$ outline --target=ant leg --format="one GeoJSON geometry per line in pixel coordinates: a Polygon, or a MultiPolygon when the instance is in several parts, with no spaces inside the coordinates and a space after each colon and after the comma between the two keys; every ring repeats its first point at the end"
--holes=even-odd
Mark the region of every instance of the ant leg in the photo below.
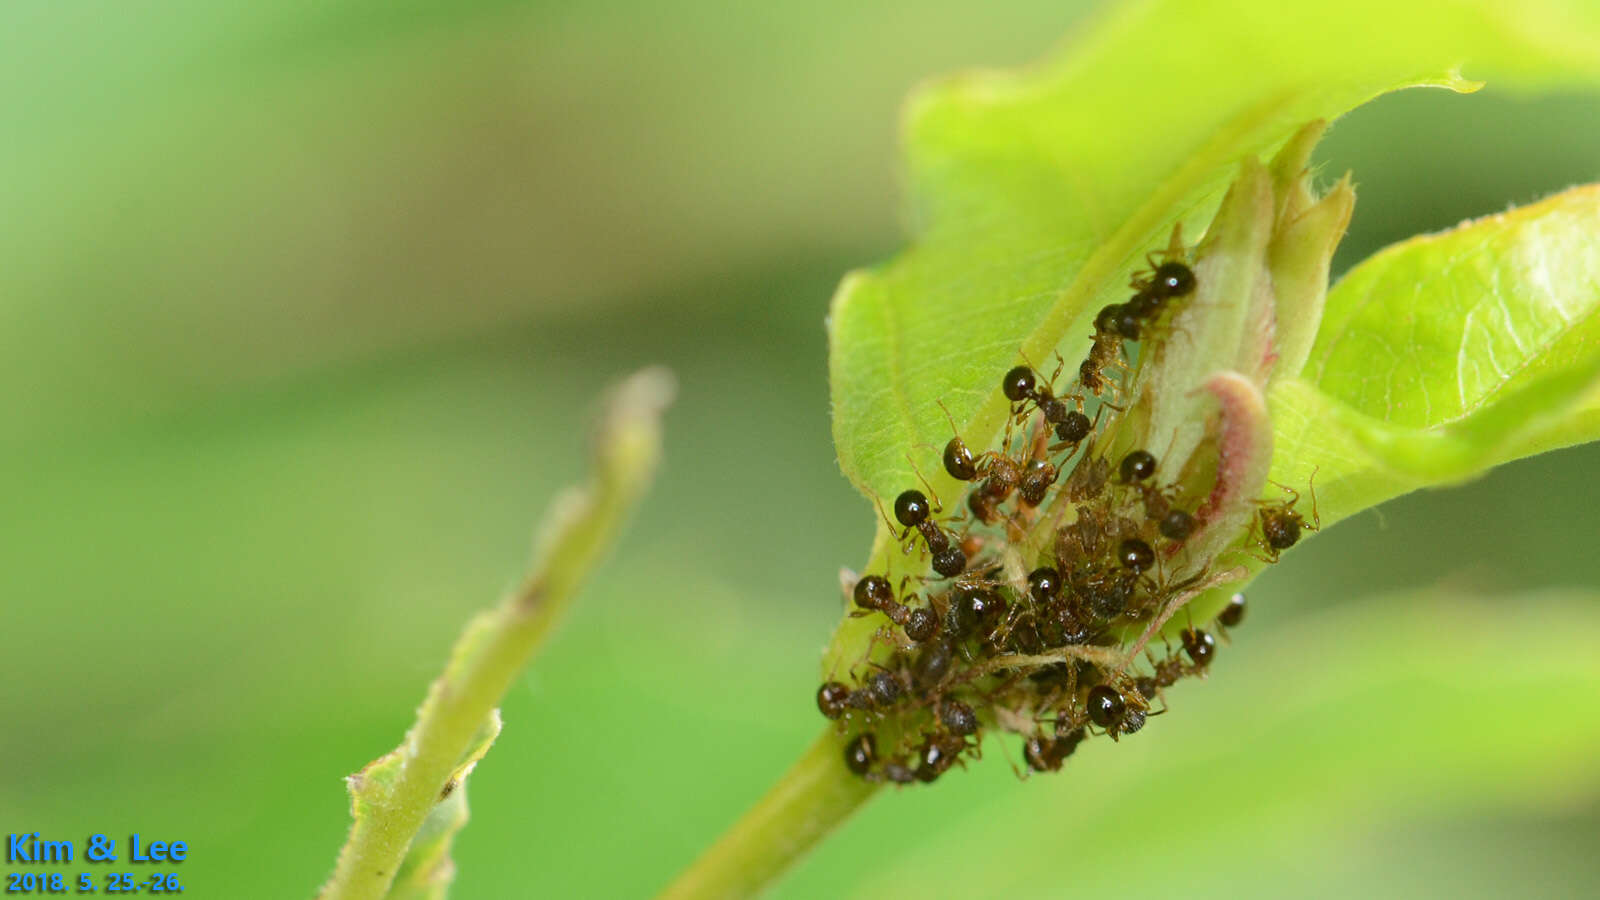
{"type": "Polygon", "coordinates": [[[911,465],[914,472],[923,486],[927,489],[929,495],[933,502],[933,512],[942,514],[943,510],[942,502],[936,492],[928,481],[921,475],[920,470],[911,458],[909,454],[906,454],[906,458],[911,465]]]}
{"type": "Polygon", "coordinates": [[[938,405],[945,416],[949,425],[950,425],[953,436],[959,438],[960,434],[958,429],[949,410],[941,400],[936,400],[936,404],[938,405]]]}
{"type": "MultiPolygon", "coordinates": [[[[909,539],[914,529],[906,526],[895,539],[902,547],[903,554],[908,554],[914,544],[914,539],[909,539]]],[[[898,527],[897,523],[889,517],[883,505],[880,497],[874,495],[875,502],[883,519],[888,526],[890,533],[894,534],[898,527]]]]}

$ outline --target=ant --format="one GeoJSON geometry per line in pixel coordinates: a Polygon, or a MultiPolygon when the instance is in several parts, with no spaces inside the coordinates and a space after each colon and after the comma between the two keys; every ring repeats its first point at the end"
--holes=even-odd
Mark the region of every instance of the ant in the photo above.
{"type": "MultiPolygon", "coordinates": [[[[1314,485],[1308,482],[1312,505],[1312,520],[1308,523],[1294,508],[1300,497],[1299,493],[1292,488],[1273,482],[1290,495],[1289,501],[1262,505],[1258,512],[1258,522],[1262,537],[1257,543],[1266,553],[1260,558],[1269,563],[1276,563],[1281,552],[1294,546],[1300,538],[1303,530],[1316,531],[1320,529],[1320,517],[1318,513],[1314,485]]],[[[1313,470],[1312,479],[1316,476],[1313,470]]]]}
{"type": "Polygon", "coordinates": [[[922,745],[917,754],[917,765],[914,773],[916,778],[925,783],[930,783],[936,780],[953,766],[968,746],[965,738],[946,733],[934,732],[926,736],[922,745]]]}
{"type": "Polygon", "coordinates": [[[1145,480],[1154,475],[1157,464],[1155,457],[1147,451],[1142,449],[1136,449],[1127,454],[1120,463],[1119,472],[1124,483],[1132,485],[1145,480]]]}
{"type": "MultiPolygon", "coordinates": [[[[969,482],[989,473],[997,463],[1011,462],[1008,457],[997,451],[991,451],[975,456],[957,431],[953,417],[941,401],[936,401],[944,413],[954,435],[945,445],[942,457],[944,468],[949,475],[959,481],[969,482]]],[[[1009,446],[1011,441],[1010,422],[1001,445],[1009,446]]]]}
{"type": "Polygon", "coordinates": [[[1142,729],[1148,717],[1148,705],[1145,698],[1136,693],[1128,695],[1107,684],[1101,684],[1090,689],[1087,699],[1088,716],[1093,723],[1105,729],[1107,734],[1115,741],[1123,734],[1132,734],[1142,729]]]}
{"type": "Polygon", "coordinates": [[[1035,458],[1029,461],[1018,483],[1018,494],[1020,502],[1030,507],[1036,507],[1044,501],[1050,487],[1054,485],[1061,474],[1060,469],[1047,460],[1035,458]]]}
{"type": "Polygon", "coordinates": [[[1170,485],[1164,490],[1145,483],[1155,472],[1156,460],[1145,450],[1134,450],[1121,461],[1120,472],[1123,482],[1135,487],[1141,494],[1147,518],[1157,521],[1157,529],[1161,536],[1176,543],[1184,542],[1193,532],[1197,523],[1192,514],[1173,505],[1173,500],[1169,493],[1176,493],[1176,485],[1170,485]]]}
{"type": "Polygon", "coordinates": [[[1216,654],[1216,640],[1209,632],[1191,627],[1183,630],[1180,635],[1181,640],[1184,650],[1191,660],[1197,670],[1207,668],[1216,654]]]}
{"type": "Polygon", "coordinates": [[[874,710],[892,707],[902,694],[902,684],[896,676],[887,671],[880,671],[869,679],[865,687],[850,691],[844,702],[849,707],[870,710],[874,710]]]}
{"type": "Polygon", "coordinates": [[[943,704],[939,714],[939,721],[950,734],[963,738],[977,733],[979,729],[979,720],[971,706],[961,701],[952,700],[943,704]]]}
{"type": "Polygon", "coordinates": [[[870,769],[876,757],[876,740],[872,733],[864,732],[848,742],[844,749],[844,760],[847,767],[854,774],[864,776],[870,769]]]}
{"type": "Polygon", "coordinates": [[[847,709],[846,701],[851,689],[839,682],[830,681],[822,684],[817,693],[817,704],[819,709],[825,717],[831,720],[839,719],[847,709]]]}
{"type": "MultiPolygon", "coordinates": [[[[910,607],[896,600],[886,578],[876,575],[867,575],[858,580],[852,592],[855,605],[860,608],[850,614],[854,617],[866,615],[873,611],[881,612],[891,621],[902,628],[908,639],[915,643],[925,642],[936,634],[938,629],[938,617],[934,611],[926,607],[910,607]]],[[[914,592],[902,596],[908,601],[919,596],[914,592]]],[[[906,582],[903,578],[901,587],[903,593],[906,582]]]]}
{"type": "Polygon", "coordinates": [[[1216,620],[1225,635],[1226,629],[1236,627],[1241,624],[1244,619],[1247,610],[1246,595],[1240,592],[1232,595],[1227,606],[1218,615],[1216,620]]]}
{"type": "Polygon", "coordinates": [[[1057,718],[1054,737],[1031,737],[1024,741],[1024,758],[1028,766],[1035,771],[1058,771],[1087,736],[1087,731],[1081,724],[1073,728],[1068,717],[1057,718]]]}
{"type": "Polygon", "coordinates": [[[904,528],[898,538],[903,542],[905,551],[909,553],[910,545],[907,539],[914,530],[921,535],[928,551],[932,556],[932,569],[942,577],[954,577],[966,569],[967,558],[958,546],[952,546],[948,536],[942,528],[929,519],[938,508],[930,505],[925,494],[915,489],[910,489],[901,493],[894,502],[895,518],[904,528]]]}
{"type": "Polygon", "coordinates": [[[1162,305],[1168,300],[1188,295],[1197,288],[1197,279],[1192,269],[1179,259],[1186,254],[1181,235],[1181,223],[1175,225],[1166,250],[1162,252],[1164,259],[1159,265],[1155,261],[1155,253],[1147,254],[1146,262],[1152,270],[1149,277],[1134,277],[1129,284],[1137,291],[1127,306],[1140,317],[1148,318],[1159,312],[1162,305]]]}
{"type": "Polygon", "coordinates": [[[1092,433],[1094,424],[1082,410],[1082,398],[1073,397],[1077,408],[1070,406],[1061,398],[1055,397],[1053,385],[1065,363],[1058,361],[1058,367],[1046,384],[1041,385],[1035,371],[1028,365],[1014,367],[1002,378],[1002,390],[1006,397],[1013,402],[1015,413],[1019,416],[1024,414],[1027,401],[1031,400],[1042,414],[1048,427],[1052,429],[1061,443],[1057,447],[1078,444],[1092,433]]]}

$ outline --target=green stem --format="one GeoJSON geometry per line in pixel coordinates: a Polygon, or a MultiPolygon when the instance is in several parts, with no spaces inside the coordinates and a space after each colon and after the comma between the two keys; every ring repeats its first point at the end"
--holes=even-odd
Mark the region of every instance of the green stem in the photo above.
{"type": "Polygon", "coordinates": [[[481,734],[511,684],[544,641],[585,578],[611,544],[652,477],[660,450],[660,413],[673,393],[671,375],[662,370],[647,370],[630,378],[613,394],[595,441],[595,471],[591,484],[559,496],[547,520],[529,576],[495,609],[479,614],[465,628],[441,677],[433,684],[414,725],[398,749],[348,779],[355,820],[333,876],[319,896],[324,900],[379,900],[385,896],[421,824],[447,791],[447,783],[485,746],[481,734]]]}
{"type": "Polygon", "coordinates": [[[661,894],[660,900],[748,897],[761,891],[799,860],[874,795],[880,785],[860,779],[846,769],[843,759],[844,740],[831,729],[826,730],[766,795],[661,894]]]}

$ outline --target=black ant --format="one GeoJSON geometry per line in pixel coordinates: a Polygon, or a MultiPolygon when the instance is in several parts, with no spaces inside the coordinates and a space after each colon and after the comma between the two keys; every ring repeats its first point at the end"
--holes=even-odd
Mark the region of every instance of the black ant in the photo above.
{"type": "Polygon", "coordinates": [[[1120,463],[1119,472],[1124,483],[1133,484],[1143,481],[1154,475],[1157,464],[1155,457],[1146,450],[1136,449],[1127,454],[1120,463]]]}
{"type": "Polygon", "coordinates": [[[917,765],[914,773],[916,778],[925,783],[930,783],[936,780],[956,763],[961,753],[967,749],[967,743],[964,738],[944,733],[936,732],[926,736],[917,756],[917,765]]]}
{"type": "Polygon", "coordinates": [[[913,663],[911,676],[914,688],[920,692],[931,693],[941,686],[955,662],[956,654],[955,646],[947,641],[936,641],[926,645],[918,655],[913,663]]]}
{"type": "Polygon", "coordinates": [[[1218,615],[1216,621],[1224,628],[1233,628],[1241,624],[1247,611],[1246,595],[1241,592],[1232,595],[1227,606],[1218,615]]]}
{"type": "MultiPolygon", "coordinates": [[[[887,579],[877,575],[867,575],[858,580],[852,592],[854,601],[859,609],[851,613],[852,616],[862,616],[874,611],[881,612],[894,623],[900,626],[911,641],[921,643],[934,636],[938,628],[937,614],[925,607],[910,607],[896,599],[887,579]]],[[[918,596],[915,592],[904,596],[907,601],[918,596]]],[[[906,583],[902,580],[902,591],[906,583]]]]}
{"type": "Polygon", "coordinates": [[[1142,729],[1148,717],[1148,708],[1144,698],[1136,694],[1130,696],[1107,684],[1096,685],[1088,692],[1087,702],[1088,716],[1093,723],[1103,728],[1114,741],[1124,734],[1132,734],[1142,729]]]}
{"type": "Polygon", "coordinates": [[[872,733],[868,732],[859,735],[847,743],[844,749],[844,758],[847,768],[856,775],[866,775],[870,769],[876,757],[876,742],[872,733]]]}
{"type": "Polygon", "coordinates": [[[979,730],[979,720],[971,706],[963,702],[952,700],[943,704],[939,714],[939,721],[950,734],[964,738],[974,734],[979,730]]]}
{"type": "Polygon", "coordinates": [[[1294,489],[1283,485],[1277,485],[1291,496],[1287,502],[1263,505],[1258,512],[1258,523],[1263,538],[1256,543],[1266,552],[1261,558],[1268,563],[1277,563],[1281,552],[1290,548],[1298,542],[1303,530],[1317,531],[1320,527],[1320,518],[1317,509],[1314,485],[1310,485],[1313,519],[1308,523],[1294,508],[1300,496],[1294,489]]]}
{"type": "Polygon", "coordinates": [[[1087,730],[1081,725],[1064,730],[1064,724],[1069,721],[1065,718],[1057,720],[1055,737],[1029,737],[1024,744],[1024,755],[1027,766],[1036,771],[1058,771],[1066,759],[1071,756],[1078,746],[1087,736],[1087,730]]]}
{"type": "MultiPolygon", "coordinates": [[[[928,551],[932,556],[932,569],[942,577],[954,577],[966,569],[967,558],[960,548],[951,544],[948,536],[942,528],[929,519],[936,508],[931,507],[926,496],[916,489],[909,489],[901,493],[894,502],[895,518],[904,528],[898,538],[904,543],[914,530],[920,534],[928,551]]],[[[909,543],[904,547],[909,552],[909,543]]]]}
{"type": "Polygon", "coordinates": [[[946,615],[944,634],[949,640],[960,641],[970,637],[980,627],[987,627],[1005,613],[1006,601],[997,593],[976,585],[962,585],[952,593],[946,615]]]}
{"type": "Polygon", "coordinates": [[[902,684],[896,676],[886,671],[880,671],[872,676],[864,687],[850,692],[845,702],[848,707],[870,710],[877,710],[892,707],[902,694],[902,684]]]}
{"type": "Polygon", "coordinates": [[[1137,292],[1127,305],[1143,317],[1149,317],[1158,312],[1167,300],[1188,295],[1197,288],[1197,279],[1191,268],[1177,258],[1185,255],[1181,235],[1181,225],[1175,225],[1167,248],[1164,252],[1165,259],[1158,265],[1155,260],[1156,253],[1147,254],[1146,262],[1152,269],[1149,277],[1134,277],[1130,282],[1137,292]]]}
{"type": "Polygon", "coordinates": [[[1018,484],[1018,493],[1020,501],[1027,506],[1036,507],[1044,501],[1050,487],[1054,485],[1060,474],[1059,468],[1045,460],[1036,459],[1029,462],[1018,484]]]}
{"type": "Polygon", "coordinates": [[[845,685],[839,682],[828,681],[822,684],[817,693],[817,704],[819,709],[825,717],[831,720],[839,719],[847,709],[846,701],[850,693],[850,689],[845,685]]]}
{"type": "Polygon", "coordinates": [[[1046,384],[1042,385],[1033,369],[1026,365],[1013,367],[1002,380],[1002,391],[1015,405],[1014,410],[1020,417],[1024,412],[1026,403],[1031,400],[1043,416],[1048,427],[1053,430],[1059,442],[1058,447],[1078,444],[1092,433],[1094,424],[1082,410],[1082,400],[1076,397],[1076,409],[1054,394],[1053,385],[1065,363],[1061,363],[1046,384]]]}
{"type": "Polygon", "coordinates": [[[1185,541],[1193,532],[1196,526],[1196,521],[1193,515],[1184,510],[1174,507],[1168,510],[1158,521],[1158,530],[1161,535],[1169,540],[1178,543],[1185,541]]]}
{"type": "MultiPolygon", "coordinates": [[[[949,475],[959,481],[970,482],[987,473],[997,460],[1005,459],[1004,455],[996,451],[988,451],[976,457],[957,432],[945,445],[942,457],[944,468],[949,475]]],[[[957,431],[953,417],[940,400],[938,404],[944,413],[953,433],[957,431]]],[[[1003,445],[1010,446],[1010,427],[1008,423],[1006,436],[1003,441],[1003,445]]]]}
{"type": "Polygon", "coordinates": [[[1139,538],[1127,538],[1120,543],[1117,556],[1119,563],[1125,568],[1136,574],[1142,574],[1156,563],[1156,556],[1154,551],[1147,542],[1139,538]]]}
{"type": "Polygon", "coordinates": [[[1182,631],[1180,637],[1184,650],[1190,658],[1196,669],[1204,669],[1209,665],[1216,653],[1216,640],[1209,632],[1189,627],[1182,631]]]}

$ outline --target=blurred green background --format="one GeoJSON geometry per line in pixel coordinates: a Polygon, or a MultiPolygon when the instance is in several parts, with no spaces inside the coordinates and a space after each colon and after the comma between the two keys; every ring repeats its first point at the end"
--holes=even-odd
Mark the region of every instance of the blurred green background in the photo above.
{"type": "MultiPolygon", "coordinates": [[[[581,471],[585,419],[601,386],[642,363],[669,363],[682,379],[662,474],[644,512],[547,651],[505,702],[506,730],[471,782],[473,820],[457,844],[457,898],[642,895],[663,884],[775,778],[822,724],[812,705],[817,655],[839,611],[837,568],[864,559],[874,515],[838,474],[829,441],[823,314],[841,272],[888,256],[901,241],[895,144],[898,102],[920,78],[971,65],[1015,65],[1038,57],[1084,20],[1085,4],[613,2],[23,2],[0,12],[0,366],[10,403],[0,422],[0,827],[78,841],[91,832],[190,841],[183,877],[192,897],[308,897],[329,870],[348,823],[342,777],[396,744],[462,622],[519,575],[543,504],[581,471]]],[[[1523,461],[1470,486],[1405,498],[1321,535],[1257,582],[1251,615],[1207,682],[1178,691],[1175,710],[1133,741],[1087,748],[1061,776],[1022,783],[999,757],[934,789],[884,795],[781,885],[780,896],[1062,895],[1097,884],[1134,896],[1592,896],[1600,882],[1600,614],[1593,482],[1600,446],[1523,461]]],[[[1600,102],[1593,96],[1517,96],[1490,88],[1473,97],[1423,91],[1387,98],[1341,121],[1318,154],[1330,174],[1355,169],[1361,195],[1342,266],[1391,241],[1600,177],[1600,102]]]]}

